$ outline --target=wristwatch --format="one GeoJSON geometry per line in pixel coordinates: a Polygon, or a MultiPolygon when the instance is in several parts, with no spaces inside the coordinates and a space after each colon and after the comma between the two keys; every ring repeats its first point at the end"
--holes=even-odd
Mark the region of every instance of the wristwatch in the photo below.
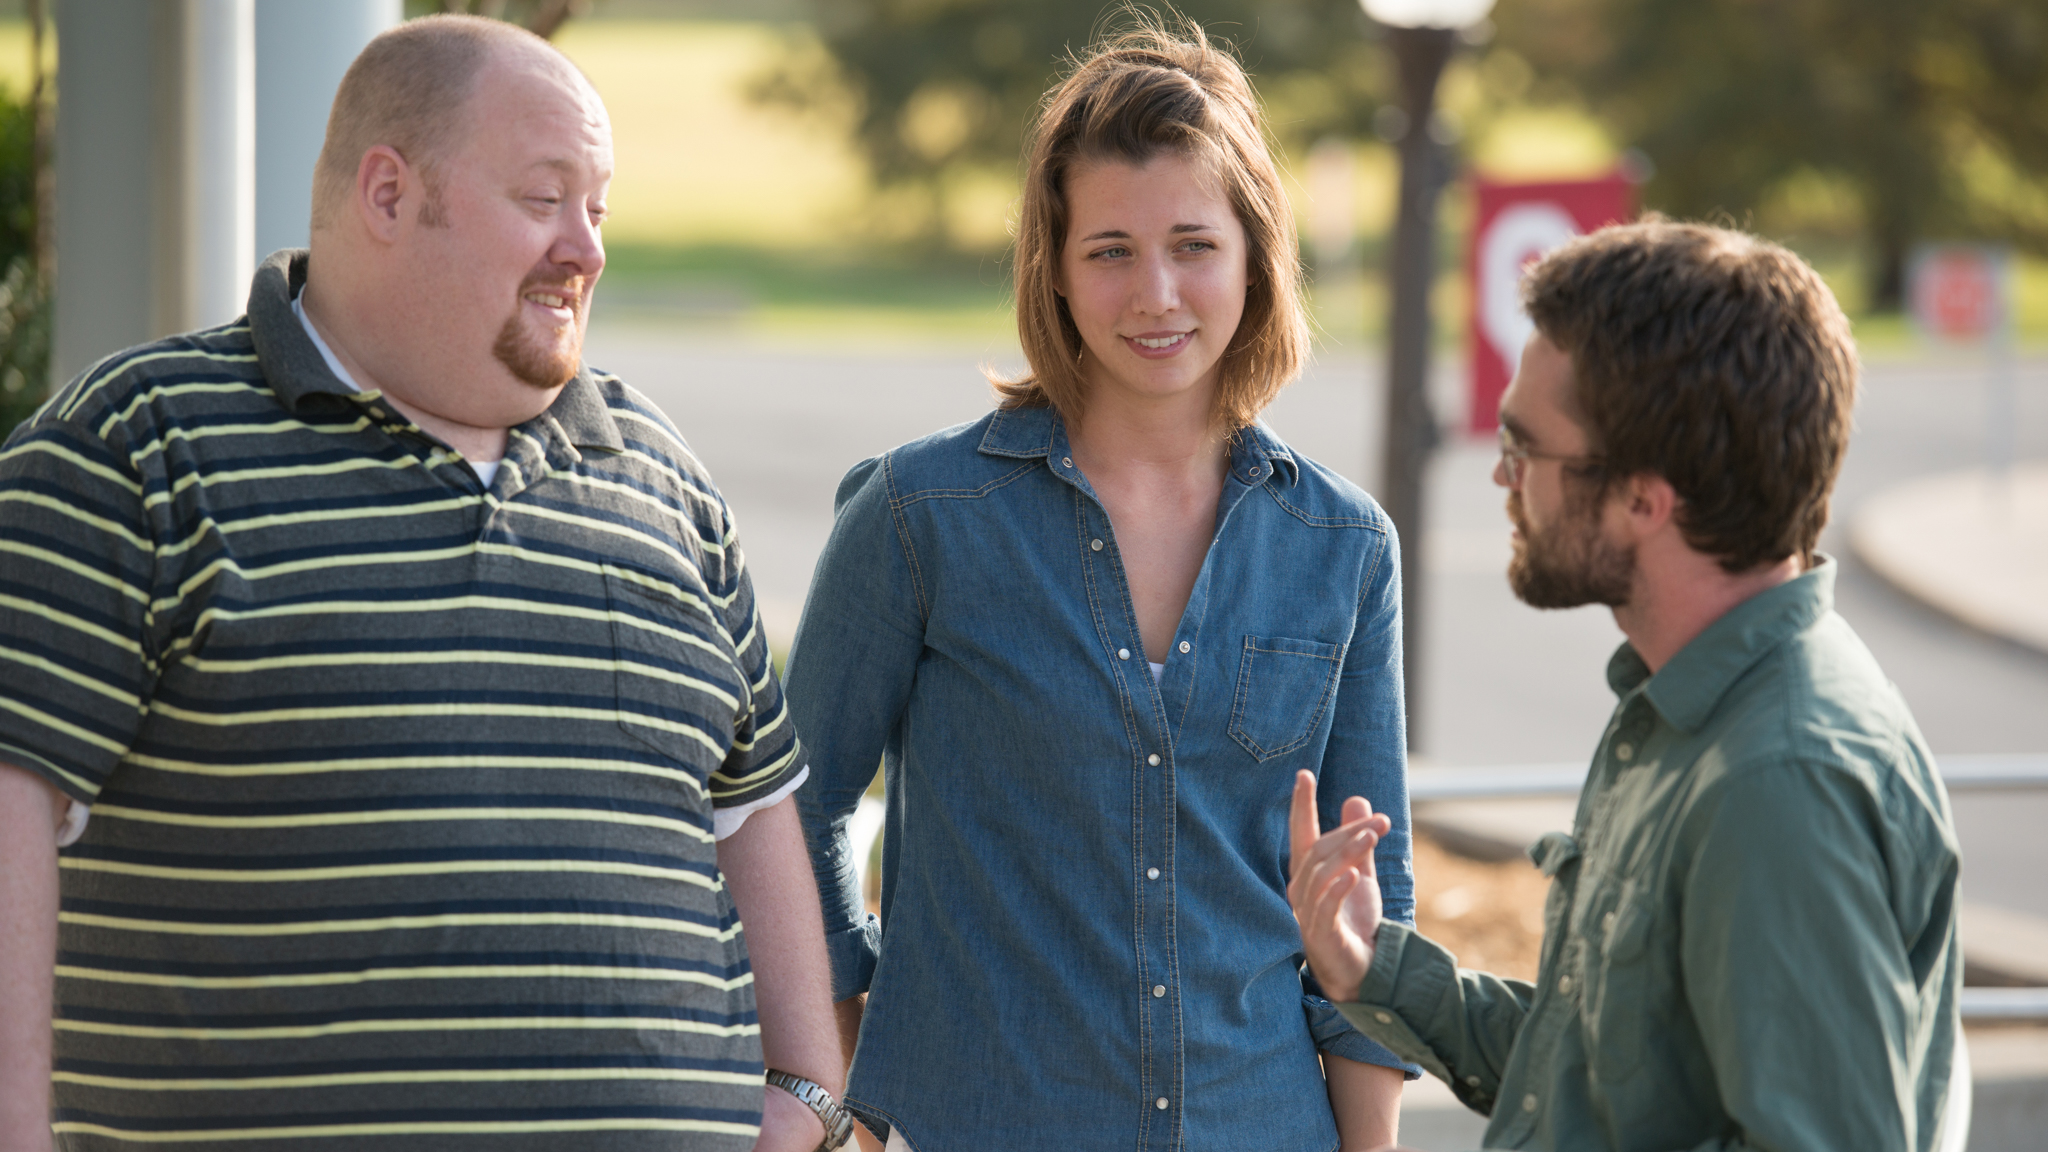
{"type": "Polygon", "coordinates": [[[836,1102],[829,1091],[813,1081],[770,1068],[766,1073],[766,1083],[785,1090],[813,1111],[823,1124],[826,1133],[816,1152],[835,1152],[851,1139],[855,1120],[852,1113],[836,1102]]]}

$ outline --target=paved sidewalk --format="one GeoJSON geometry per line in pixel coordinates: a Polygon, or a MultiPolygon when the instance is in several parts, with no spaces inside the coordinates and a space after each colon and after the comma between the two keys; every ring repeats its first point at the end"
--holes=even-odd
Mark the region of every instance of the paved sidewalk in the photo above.
{"type": "Polygon", "coordinates": [[[1981,469],[1946,473],[1905,482],[1866,499],[1849,524],[1850,542],[1859,557],[1899,589],[1976,629],[2048,653],[2048,460],[2017,464],[2001,478],[1981,469]]]}

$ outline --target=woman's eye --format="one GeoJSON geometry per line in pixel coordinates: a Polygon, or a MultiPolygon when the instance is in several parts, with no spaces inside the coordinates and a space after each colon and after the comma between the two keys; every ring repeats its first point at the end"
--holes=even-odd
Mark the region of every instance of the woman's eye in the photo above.
{"type": "Polygon", "coordinates": [[[1183,244],[1183,251],[1196,252],[1206,252],[1215,250],[1215,245],[1209,241],[1201,240],[1193,240],[1183,244]]]}
{"type": "Polygon", "coordinates": [[[1128,249],[1121,246],[1114,246],[1094,252],[1094,258],[1117,258],[1128,254],[1128,249]]]}

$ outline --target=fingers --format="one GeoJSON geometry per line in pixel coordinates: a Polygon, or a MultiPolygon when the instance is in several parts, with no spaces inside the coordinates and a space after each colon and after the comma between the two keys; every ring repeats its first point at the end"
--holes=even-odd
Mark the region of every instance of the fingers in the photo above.
{"type": "Polygon", "coordinates": [[[1298,872],[1303,858],[1320,836],[1319,821],[1315,805],[1315,777],[1308,770],[1300,770],[1296,774],[1290,810],[1290,848],[1291,872],[1298,872]]]}
{"type": "Polygon", "coordinates": [[[1365,878],[1358,867],[1346,867],[1337,871],[1315,896],[1309,911],[1311,922],[1321,929],[1334,929],[1340,920],[1345,901],[1365,878]]]}
{"type": "Polygon", "coordinates": [[[1306,925],[1308,916],[1332,878],[1346,870],[1361,870],[1364,875],[1376,877],[1371,854],[1380,834],[1369,821],[1346,825],[1320,838],[1295,865],[1288,887],[1289,900],[1299,919],[1306,925]]]}
{"type": "Polygon", "coordinates": [[[1368,800],[1360,796],[1352,796],[1344,801],[1341,811],[1341,823],[1348,825],[1368,818],[1373,814],[1368,800]]]}

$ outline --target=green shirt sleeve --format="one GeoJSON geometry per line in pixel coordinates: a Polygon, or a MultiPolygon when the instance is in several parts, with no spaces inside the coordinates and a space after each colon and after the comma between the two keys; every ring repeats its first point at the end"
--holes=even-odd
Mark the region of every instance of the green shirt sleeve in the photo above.
{"type": "Polygon", "coordinates": [[[1359,988],[1358,1001],[1337,1006],[1358,1029],[1405,1060],[1420,1065],[1447,1083],[1462,1103],[1489,1115],[1499,1094],[1502,1072],[1534,995],[1534,985],[1457,967],[1454,956],[1440,945],[1400,922],[1385,920],[1376,933],[1374,959],[1359,988]]]}
{"type": "MultiPolygon", "coordinates": [[[[1707,1147],[1811,1150],[1815,1152],[1903,1152],[1916,1146],[1917,1070],[1908,1066],[1922,1022],[1912,1018],[1930,980],[1953,978],[1950,967],[1906,938],[1900,925],[1924,922],[1924,911],[1893,907],[1923,889],[1945,904],[1952,889],[1924,851],[1902,850],[1876,791],[1852,767],[1784,762],[1729,777],[1692,812],[1682,836],[1693,845],[1683,889],[1681,961],[1686,999],[1713,1070],[1726,1114],[1738,1124],[1742,1142],[1707,1147]],[[1907,868],[1917,875],[1894,877],[1894,868],[1907,868]]],[[[1916,935],[1944,943],[1953,934],[1929,930],[1916,935]]]]}

